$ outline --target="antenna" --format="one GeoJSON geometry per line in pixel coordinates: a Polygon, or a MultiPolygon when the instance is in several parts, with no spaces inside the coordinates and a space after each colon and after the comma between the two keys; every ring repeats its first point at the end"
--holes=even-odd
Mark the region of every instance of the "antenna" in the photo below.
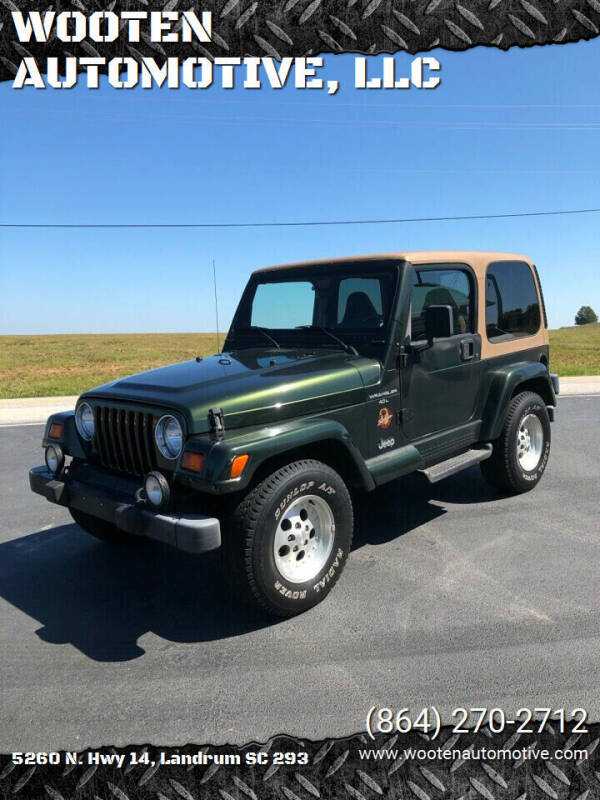
{"type": "Polygon", "coordinates": [[[218,303],[217,293],[216,270],[215,263],[215,259],[212,260],[214,289],[215,307],[216,329],[217,348],[217,352],[220,352],[219,331],[218,303]]]}

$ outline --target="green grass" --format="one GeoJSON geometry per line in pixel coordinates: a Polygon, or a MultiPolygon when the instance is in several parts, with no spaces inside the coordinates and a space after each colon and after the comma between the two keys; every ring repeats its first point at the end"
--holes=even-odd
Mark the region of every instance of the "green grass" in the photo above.
{"type": "MultiPolygon", "coordinates": [[[[76,395],[92,387],[125,375],[162,365],[206,355],[216,352],[216,335],[211,333],[192,334],[121,334],[22,336],[0,336],[0,396],[4,398],[76,395]]],[[[551,348],[551,370],[563,376],[588,375],[600,375],[600,323],[585,326],[561,328],[550,332],[551,348]]]]}
{"type": "Polygon", "coordinates": [[[159,366],[210,354],[217,351],[215,333],[192,334],[118,334],[23,336],[0,336],[0,396],[4,398],[77,395],[89,388],[123,376],[159,366]]]}
{"type": "Polygon", "coordinates": [[[550,364],[551,370],[563,376],[600,375],[600,323],[595,323],[582,326],[565,327],[550,331],[550,364]]]}

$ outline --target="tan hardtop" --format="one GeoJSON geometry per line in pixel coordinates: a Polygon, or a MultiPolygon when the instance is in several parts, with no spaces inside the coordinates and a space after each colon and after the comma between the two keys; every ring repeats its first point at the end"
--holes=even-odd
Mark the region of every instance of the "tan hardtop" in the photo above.
{"type": "MultiPolygon", "coordinates": [[[[406,251],[366,255],[350,256],[340,258],[316,260],[277,265],[256,270],[254,274],[259,275],[273,271],[334,264],[404,260],[416,265],[431,264],[465,264],[473,269],[478,282],[485,281],[487,267],[491,262],[506,261],[519,261],[527,263],[532,271],[541,307],[542,303],[539,282],[534,265],[530,258],[521,254],[489,251],[406,251]]],[[[482,336],[481,358],[485,359],[535,347],[548,345],[548,335],[543,315],[538,332],[532,335],[500,342],[490,342],[487,337],[486,326],[486,291],[478,291],[477,296],[477,332],[482,336]]]]}
{"type": "Polygon", "coordinates": [[[409,251],[350,256],[330,259],[322,259],[291,263],[287,263],[261,268],[254,272],[258,274],[275,270],[292,269],[316,266],[326,266],[330,264],[335,264],[392,260],[405,260],[415,264],[440,263],[462,263],[473,267],[477,274],[482,274],[488,264],[494,261],[524,261],[533,267],[533,262],[528,257],[521,254],[487,251],[435,251],[409,251]]]}

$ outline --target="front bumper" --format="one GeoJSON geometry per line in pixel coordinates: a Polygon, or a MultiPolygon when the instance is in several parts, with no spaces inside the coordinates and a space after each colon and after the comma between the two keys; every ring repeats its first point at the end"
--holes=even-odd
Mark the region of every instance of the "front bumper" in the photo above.
{"type": "Polygon", "coordinates": [[[160,541],[190,553],[198,553],[218,549],[221,544],[220,522],[217,518],[194,514],[179,514],[161,513],[137,502],[129,502],[107,489],[88,485],[69,477],[57,479],[45,466],[33,468],[29,471],[30,488],[53,503],[76,509],[109,522],[127,533],[160,541]]]}

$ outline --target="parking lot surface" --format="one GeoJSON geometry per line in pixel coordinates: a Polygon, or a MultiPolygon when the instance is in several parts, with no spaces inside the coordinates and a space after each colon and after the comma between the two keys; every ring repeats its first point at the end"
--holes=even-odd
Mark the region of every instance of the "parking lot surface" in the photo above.
{"type": "Polygon", "coordinates": [[[41,426],[16,426],[0,428],[0,472],[3,487],[0,526],[0,751],[76,749],[150,742],[159,745],[242,743],[284,733],[315,739],[363,731],[367,710],[374,705],[416,710],[435,703],[446,722],[455,706],[497,706],[513,714],[521,706],[586,707],[593,721],[600,720],[600,548],[598,497],[600,485],[600,397],[561,398],[547,473],[535,491],[518,497],[503,497],[488,488],[476,467],[431,487],[421,476],[409,476],[355,501],[358,524],[354,548],[340,583],[324,603],[299,618],[278,623],[234,603],[220,577],[218,553],[194,557],[151,542],[126,548],[103,545],[81,531],[66,512],[28,491],[27,468],[42,463],[41,426]]]}

